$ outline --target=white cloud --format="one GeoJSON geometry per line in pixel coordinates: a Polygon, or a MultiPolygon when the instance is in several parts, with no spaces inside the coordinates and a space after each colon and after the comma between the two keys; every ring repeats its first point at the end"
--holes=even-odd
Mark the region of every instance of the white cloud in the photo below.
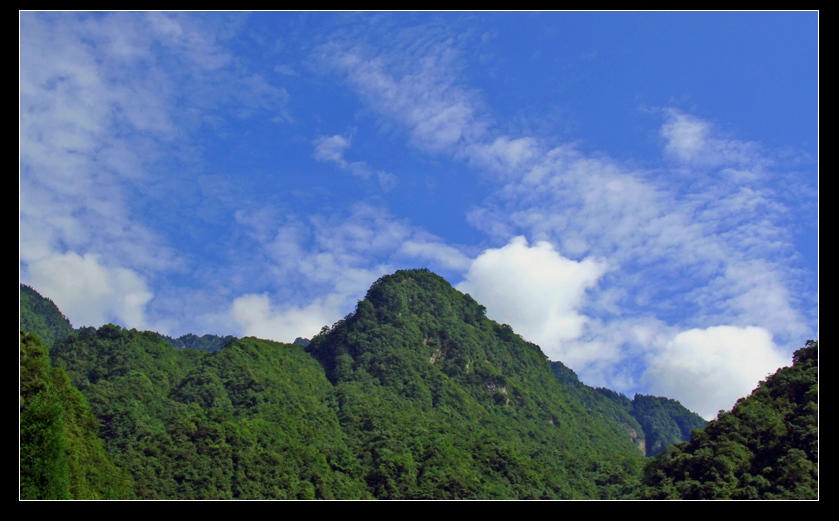
{"type": "Polygon", "coordinates": [[[531,137],[512,139],[505,136],[497,137],[491,144],[474,144],[466,147],[466,154],[469,158],[469,164],[474,167],[486,169],[504,178],[513,173],[520,172],[542,153],[537,140],[531,137]]]}
{"type": "Polygon", "coordinates": [[[464,271],[469,268],[472,262],[465,254],[456,248],[439,242],[420,240],[409,240],[402,243],[401,252],[411,257],[434,261],[445,268],[460,271],[464,271]]]}
{"type": "MultiPolygon", "coordinates": [[[[376,113],[408,130],[412,144],[430,153],[445,153],[493,176],[503,186],[469,216],[469,221],[497,241],[511,241],[502,249],[485,251],[472,265],[460,289],[471,292],[499,320],[509,322],[516,330],[600,385],[637,386],[646,351],[668,346],[687,354],[685,331],[727,332],[713,328],[725,323],[744,331],[753,346],[769,346],[773,337],[790,349],[815,325],[800,313],[795,295],[800,283],[794,264],[795,246],[787,223],[789,210],[771,187],[778,164],[759,144],[726,137],[710,122],[674,109],[664,109],[660,135],[669,164],[645,170],[598,155],[586,154],[570,143],[551,148],[535,137],[498,135],[479,95],[460,83],[456,41],[431,30],[419,45],[395,46],[396,50],[378,53],[362,47],[333,44],[320,48],[321,59],[342,75],[376,113]],[[564,283],[545,279],[537,264],[589,266],[590,271],[579,269],[573,291],[559,295],[554,303],[544,289],[564,283]],[[631,359],[641,361],[629,371],[620,366],[631,359]],[[532,249],[520,235],[539,241],[532,249]],[[551,245],[570,258],[560,256],[551,245]]],[[[403,248],[428,256],[434,249],[408,244],[403,248]]],[[[729,395],[708,398],[718,408],[729,395]]],[[[647,372],[647,384],[653,386],[657,372],[647,372]]],[[[420,28],[410,34],[415,37],[428,28],[420,28]]],[[[710,364],[723,364],[718,357],[710,364]]]]}
{"type": "Polygon", "coordinates": [[[706,122],[677,113],[672,113],[670,119],[661,127],[661,135],[667,141],[665,151],[684,162],[690,162],[698,158],[699,154],[706,148],[709,126],[706,122]]]}
{"type": "Polygon", "coordinates": [[[720,409],[729,410],[738,398],[748,395],[757,385],[759,381],[790,362],[773,343],[771,334],[763,328],[753,327],[714,326],[702,329],[692,329],[679,333],[658,352],[653,354],[643,378],[649,385],[651,393],[677,398],[689,409],[697,412],[707,419],[712,419],[720,409]]]}
{"type": "Polygon", "coordinates": [[[335,162],[345,168],[347,167],[347,163],[344,158],[344,153],[350,146],[350,141],[342,135],[334,135],[333,136],[321,137],[315,141],[315,158],[322,161],[330,161],[335,162]]]}
{"type": "Polygon", "coordinates": [[[142,277],[135,272],[125,268],[104,266],[96,254],[86,254],[82,256],[72,252],[66,254],[49,256],[33,262],[29,267],[30,283],[44,295],[48,295],[67,316],[75,327],[86,326],[100,326],[106,323],[115,321],[132,328],[143,329],[148,327],[145,316],[145,306],[153,297],[142,277]]]}
{"type": "Polygon", "coordinates": [[[396,176],[388,172],[380,171],[376,172],[377,179],[382,190],[385,192],[392,190],[396,186],[397,180],[396,176]]]}
{"type": "Polygon", "coordinates": [[[757,144],[722,138],[716,136],[710,123],[701,119],[674,109],[668,109],[664,111],[666,119],[660,130],[660,135],[666,142],[664,150],[667,154],[681,162],[689,165],[713,167],[725,164],[744,165],[753,169],[768,166],[771,162],[762,157],[757,144]]]}
{"type": "Polygon", "coordinates": [[[526,339],[540,345],[549,357],[573,363],[568,357],[567,342],[578,338],[583,334],[587,319],[579,310],[585,305],[586,290],[594,286],[607,269],[605,263],[589,258],[579,262],[563,257],[548,242],[539,242],[530,247],[524,237],[515,237],[504,247],[485,251],[473,261],[463,281],[456,288],[470,294],[487,308],[489,318],[509,324],[526,339]]]}
{"type": "Polygon", "coordinates": [[[152,275],[184,267],[174,248],[155,232],[152,195],[163,191],[157,161],[166,153],[168,163],[192,161],[192,132],[198,125],[219,123],[216,108],[227,104],[241,118],[258,111],[283,115],[288,95],[283,89],[273,87],[238,61],[219,44],[224,28],[205,18],[165,13],[24,13],[20,17],[20,267],[22,280],[35,284],[36,275],[59,290],[74,287],[49,280],[41,271],[46,265],[70,267],[89,274],[99,265],[105,287],[93,296],[63,299],[62,312],[88,321],[119,320],[135,328],[146,322],[142,311],[147,303],[145,285],[152,275]],[[180,96],[183,85],[190,85],[189,96],[180,96]],[[111,299],[112,313],[105,313],[106,299],[111,299]]]}
{"type": "Polygon", "coordinates": [[[319,137],[314,143],[315,147],[314,157],[319,161],[332,162],[336,164],[341,168],[350,172],[354,175],[363,179],[368,179],[375,173],[381,188],[385,191],[392,189],[396,183],[396,176],[390,173],[382,171],[375,171],[364,161],[349,162],[345,159],[344,155],[351,145],[351,140],[341,135],[319,137]]]}
{"type": "MultiPolygon", "coordinates": [[[[740,165],[758,165],[752,182],[740,176],[736,179],[716,178],[716,172],[691,171],[695,185],[685,189],[678,181],[668,184],[669,178],[631,169],[605,158],[589,158],[572,147],[563,146],[530,161],[528,168],[517,180],[512,180],[470,215],[470,221],[500,241],[521,233],[557,244],[565,254],[577,258],[592,254],[608,259],[613,270],[605,287],[620,287],[636,304],[624,298],[623,311],[632,313],[642,304],[648,313],[667,312],[667,307],[678,306],[692,310],[693,325],[711,325],[723,322],[764,327],[785,338],[804,332],[803,319],[794,304],[795,271],[786,265],[795,249],[790,234],[783,223],[789,211],[766,186],[767,173],[759,169],[770,162],[758,156],[749,159],[737,156],[740,165]]],[[[729,143],[709,132],[702,139],[714,141],[716,149],[753,150],[758,148],[729,143]]]]}
{"type": "Polygon", "coordinates": [[[407,127],[414,145],[435,152],[460,152],[464,146],[475,142],[487,130],[488,122],[480,114],[475,93],[453,84],[449,73],[458,55],[450,39],[429,34],[422,45],[412,45],[407,56],[368,56],[361,48],[347,48],[334,43],[323,46],[316,51],[321,60],[346,76],[349,82],[377,111],[388,117],[394,117],[407,127]],[[410,55],[420,49],[424,52],[418,56],[410,55]]]}
{"type": "Polygon", "coordinates": [[[318,299],[305,307],[295,306],[273,306],[268,296],[264,294],[247,294],[234,300],[231,313],[232,317],[244,336],[251,336],[285,342],[291,342],[298,337],[310,338],[319,332],[322,326],[332,324],[340,314],[340,309],[345,302],[336,302],[332,299],[318,299]]]}

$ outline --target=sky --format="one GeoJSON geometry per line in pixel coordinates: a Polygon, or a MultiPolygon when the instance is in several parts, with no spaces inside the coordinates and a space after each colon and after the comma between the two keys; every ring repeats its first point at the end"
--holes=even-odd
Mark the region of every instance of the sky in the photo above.
{"type": "Polygon", "coordinates": [[[818,332],[818,12],[480,12],[476,13],[168,12],[20,12],[20,280],[54,301],[76,327],[113,324],[178,336],[188,333],[251,336],[287,342],[312,335],[350,313],[375,280],[398,269],[429,268],[486,306],[488,318],[502,322],[577,372],[583,382],[624,392],[669,396],[709,419],[730,408],[818,332]]]}

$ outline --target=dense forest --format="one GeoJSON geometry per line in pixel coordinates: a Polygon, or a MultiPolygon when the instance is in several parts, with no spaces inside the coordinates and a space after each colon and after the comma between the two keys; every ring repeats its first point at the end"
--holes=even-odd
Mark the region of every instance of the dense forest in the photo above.
{"type": "MultiPolygon", "coordinates": [[[[140,498],[145,499],[574,499],[758,497],[817,498],[817,386],[805,387],[794,377],[772,377],[732,411],[753,411],[731,428],[725,414],[709,425],[672,399],[640,395],[630,399],[611,390],[586,386],[561,362],[549,362],[540,348],[518,336],[510,327],[487,319],[484,307],[428,270],[399,271],[375,282],[354,312],[310,340],[286,344],[261,339],[187,335],[176,339],[111,325],[74,330],[56,305],[21,284],[21,489],[22,499],[140,498]],[[710,495],[712,477],[701,464],[688,461],[698,449],[705,461],[728,457],[729,451],[705,447],[721,434],[738,430],[751,444],[726,476],[728,491],[732,475],[756,492],[710,495]],[[756,434],[743,434],[757,417],[772,424],[756,434]],[[759,407],[747,404],[761,392],[773,398],[759,407]],[[791,483],[805,474],[809,481],[797,487],[791,483]],[[797,384],[796,391],[777,391],[797,384]]],[[[793,371],[809,359],[808,382],[817,378],[817,343],[797,352],[793,371]]]]}
{"type": "Polygon", "coordinates": [[[703,430],[695,431],[690,442],[679,443],[664,452],[646,467],[640,497],[654,499],[812,499],[818,498],[818,342],[810,341],[793,355],[793,366],[782,368],[760,384],[749,397],[739,399],[731,411],[721,411],[716,419],[703,430]]]}
{"type": "Polygon", "coordinates": [[[116,467],[105,451],[98,430],[99,422],[94,416],[84,396],[72,386],[65,371],[51,366],[47,351],[37,335],[21,333],[20,340],[20,493],[24,499],[126,499],[134,497],[133,484],[129,475],[116,467]]]}

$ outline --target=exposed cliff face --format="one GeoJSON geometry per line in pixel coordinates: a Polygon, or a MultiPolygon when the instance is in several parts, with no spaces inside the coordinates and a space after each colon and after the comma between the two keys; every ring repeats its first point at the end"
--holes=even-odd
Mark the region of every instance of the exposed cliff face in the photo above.
{"type": "Polygon", "coordinates": [[[646,446],[646,442],[642,433],[640,433],[636,430],[629,426],[627,426],[627,430],[633,443],[638,447],[642,454],[647,454],[646,446]]]}

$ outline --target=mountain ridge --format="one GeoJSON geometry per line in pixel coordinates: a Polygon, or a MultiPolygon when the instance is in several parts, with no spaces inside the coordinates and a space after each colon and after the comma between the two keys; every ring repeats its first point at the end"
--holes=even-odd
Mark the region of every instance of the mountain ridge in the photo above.
{"type": "Polygon", "coordinates": [[[627,498],[639,487],[644,454],[663,443],[665,427],[644,427],[639,404],[648,403],[654,416],[677,426],[682,411],[691,414],[674,400],[638,395],[632,400],[610,390],[587,387],[562,362],[550,362],[538,346],[523,339],[507,325],[488,320],[485,307],[426,269],[398,271],[375,282],[353,312],[312,338],[308,345],[283,344],[251,338],[227,338],[219,350],[174,349],[170,338],[151,332],[130,331],[112,325],[84,328],[57,340],[50,354],[90,402],[102,425],[100,432],[116,464],[131,471],[140,498],[340,498],[627,498]],[[270,472],[260,458],[233,456],[255,442],[267,450],[279,443],[273,465],[287,460],[278,454],[309,454],[318,464],[283,464],[270,472]],[[270,394],[265,382],[289,378],[310,373],[297,384],[313,401],[284,384],[270,394]],[[286,487],[272,490],[262,479],[283,472],[286,487]],[[312,419],[329,428],[331,442],[313,434],[312,419]],[[177,453],[187,454],[188,468],[174,462],[177,453]],[[149,474],[146,469],[151,461],[166,471],[149,474]],[[678,408],[678,414],[663,413],[660,404],[678,408]],[[299,416],[301,410],[319,411],[315,417],[299,416]],[[216,476],[210,485],[199,469],[216,476]],[[201,447],[217,446],[209,454],[201,447]]]}

